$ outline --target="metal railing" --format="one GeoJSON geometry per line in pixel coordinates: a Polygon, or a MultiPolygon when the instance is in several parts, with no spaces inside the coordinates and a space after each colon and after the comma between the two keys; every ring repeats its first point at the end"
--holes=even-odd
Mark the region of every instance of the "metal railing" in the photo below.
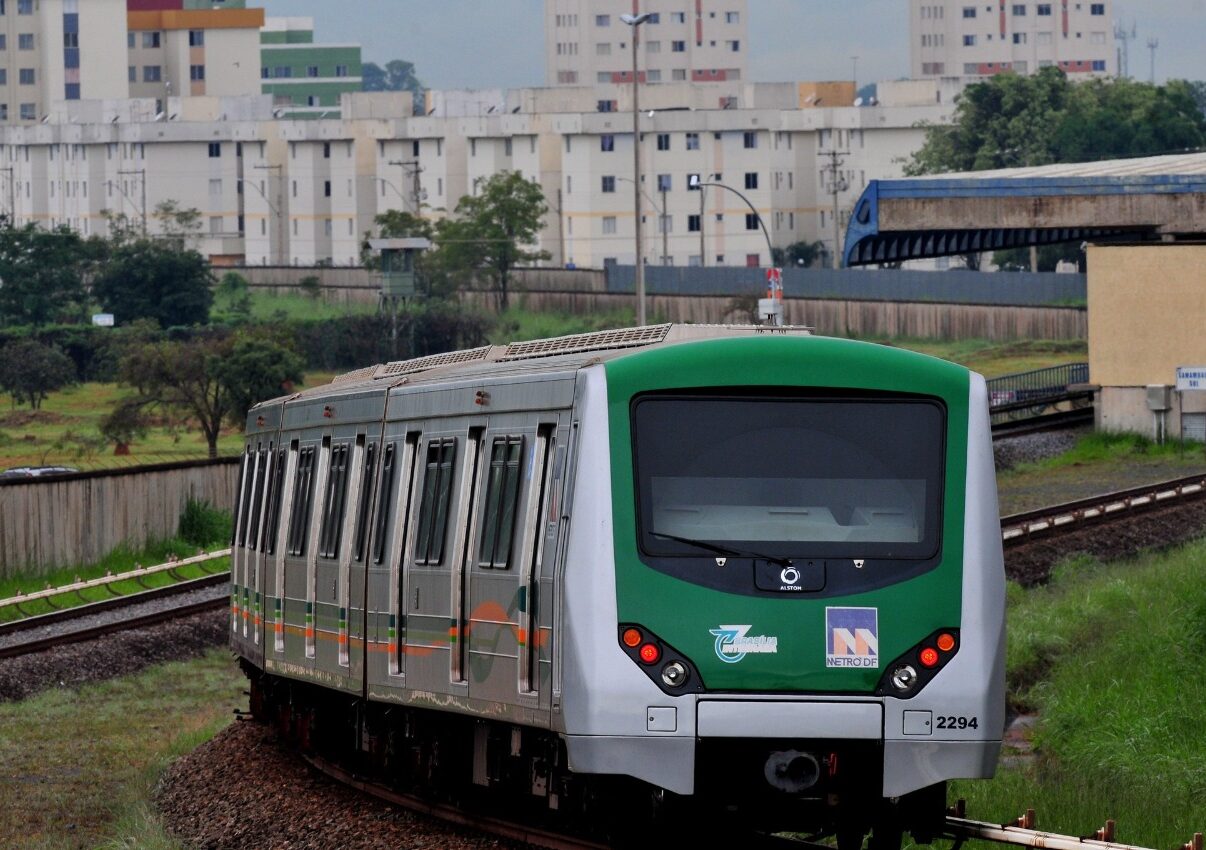
{"type": "Polygon", "coordinates": [[[1014,406],[1046,402],[1067,396],[1072,385],[1089,383],[1089,366],[1085,362],[1067,364],[998,377],[987,381],[991,409],[995,411],[1014,406]]]}

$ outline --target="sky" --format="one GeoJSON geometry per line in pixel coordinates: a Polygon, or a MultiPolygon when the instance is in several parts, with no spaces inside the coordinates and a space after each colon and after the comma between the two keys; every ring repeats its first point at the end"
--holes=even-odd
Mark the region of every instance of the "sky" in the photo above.
{"type": "MultiPolygon", "coordinates": [[[[361,43],[365,60],[381,64],[396,57],[414,62],[421,81],[433,88],[522,87],[544,85],[543,38],[543,0],[258,0],[272,16],[309,16],[315,19],[317,41],[361,43]]],[[[750,73],[756,82],[852,78],[856,55],[860,83],[908,76],[908,0],[750,0],[750,73]]],[[[1157,79],[1177,78],[1206,79],[1206,0],[1115,0],[1115,17],[1137,28],[1138,39],[1131,43],[1131,75],[1144,80],[1150,77],[1151,55],[1146,42],[1157,38],[1157,79]]],[[[624,0],[615,0],[618,9],[628,8],[624,0]]]]}

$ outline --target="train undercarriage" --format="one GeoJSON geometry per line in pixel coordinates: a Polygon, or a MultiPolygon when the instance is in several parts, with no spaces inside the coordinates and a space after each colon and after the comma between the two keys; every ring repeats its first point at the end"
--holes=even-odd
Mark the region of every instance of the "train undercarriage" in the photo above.
{"type": "Polygon", "coordinates": [[[316,686],[270,675],[243,661],[249,679],[251,716],[272,726],[294,747],[393,790],[515,820],[519,814],[528,823],[584,833],[617,846],[643,847],[658,836],[701,846],[726,845],[752,833],[789,832],[813,837],[836,836],[839,850],[857,850],[870,832],[870,850],[898,850],[906,831],[922,844],[941,833],[946,813],[946,787],[942,783],[899,799],[885,800],[878,795],[883,753],[877,746],[850,747],[849,742],[704,740],[699,743],[696,795],[683,797],[627,777],[587,776],[571,772],[563,743],[557,733],[464,715],[376,703],[316,686]]]}

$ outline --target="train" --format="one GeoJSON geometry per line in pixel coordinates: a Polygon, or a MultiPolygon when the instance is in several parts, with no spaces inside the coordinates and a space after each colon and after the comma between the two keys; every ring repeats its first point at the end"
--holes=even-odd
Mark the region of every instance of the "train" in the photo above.
{"type": "Polygon", "coordinates": [[[249,413],[233,523],[230,638],[248,679],[252,715],[276,723],[305,748],[341,754],[399,787],[459,796],[458,788],[546,813],[624,812],[622,823],[696,824],[705,813],[744,823],[835,837],[839,848],[898,849],[906,832],[924,843],[943,830],[948,780],[993,776],[1004,728],[1004,571],[986,386],[983,378],[956,364],[888,346],[816,336],[806,328],[670,324],[481,347],[358,369],[324,385],[258,404],[249,413]]]}

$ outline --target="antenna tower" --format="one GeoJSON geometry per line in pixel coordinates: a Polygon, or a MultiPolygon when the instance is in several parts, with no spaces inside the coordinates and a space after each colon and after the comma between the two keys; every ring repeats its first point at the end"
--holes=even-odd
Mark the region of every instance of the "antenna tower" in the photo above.
{"type": "Polygon", "coordinates": [[[1119,76],[1125,78],[1130,78],[1129,63],[1129,43],[1137,38],[1137,25],[1133,21],[1129,28],[1120,20],[1115,26],[1114,35],[1119,44],[1118,52],[1119,76]]]}
{"type": "Polygon", "coordinates": [[[1159,40],[1156,38],[1152,38],[1147,41],[1147,46],[1151,52],[1151,67],[1150,82],[1154,85],[1156,81],[1156,56],[1159,45],[1159,40]]]}

